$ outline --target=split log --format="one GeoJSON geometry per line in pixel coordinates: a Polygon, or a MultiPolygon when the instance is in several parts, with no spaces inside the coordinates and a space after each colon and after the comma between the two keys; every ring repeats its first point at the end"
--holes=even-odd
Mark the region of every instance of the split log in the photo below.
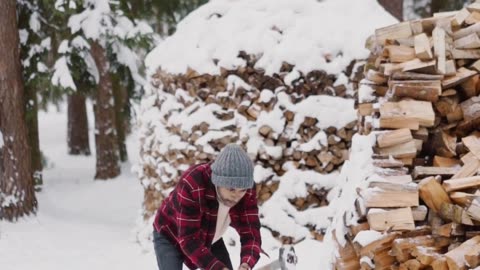
{"type": "Polygon", "coordinates": [[[400,23],[377,29],[375,32],[376,39],[377,43],[381,45],[385,43],[386,40],[391,39],[389,40],[400,38],[404,38],[412,36],[412,30],[410,26],[410,22],[403,22],[405,23],[400,23]]]}
{"type": "Polygon", "coordinates": [[[432,176],[449,176],[453,175],[458,172],[459,168],[455,167],[433,167],[419,166],[415,166],[415,167],[412,173],[412,178],[417,179],[421,177],[432,176]]]}
{"type": "Polygon", "coordinates": [[[454,167],[460,165],[460,161],[457,159],[444,157],[436,155],[435,154],[433,161],[433,165],[437,167],[454,167]]]}
{"type": "Polygon", "coordinates": [[[412,140],[407,142],[383,148],[376,148],[375,150],[376,154],[377,154],[382,157],[387,157],[391,156],[394,158],[413,158],[415,157],[417,152],[417,148],[414,140],[412,140]]]}
{"type": "Polygon", "coordinates": [[[429,177],[420,181],[418,186],[420,198],[422,199],[429,208],[437,213],[439,213],[443,204],[451,204],[451,201],[447,193],[440,183],[433,177],[429,177]]]}
{"type": "Polygon", "coordinates": [[[377,144],[378,146],[383,148],[388,147],[399,144],[405,143],[412,140],[412,135],[410,130],[405,128],[401,129],[399,129],[391,131],[387,131],[379,134],[377,137],[377,144]]]}
{"type": "Polygon", "coordinates": [[[466,241],[456,248],[446,253],[445,255],[449,269],[454,270],[462,270],[467,269],[466,261],[465,260],[465,256],[472,248],[476,248],[480,243],[480,236],[477,236],[473,238],[466,241]]]}
{"type": "Polygon", "coordinates": [[[407,207],[408,208],[403,208],[388,210],[373,208],[368,211],[367,218],[369,225],[371,229],[380,231],[389,230],[414,230],[415,226],[412,213],[411,208],[407,207]]]}
{"type": "Polygon", "coordinates": [[[386,102],[380,105],[380,128],[407,128],[417,130],[420,125],[423,126],[430,127],[434,125],[435,116],[431,102],[408,100],[404,100],[399,102],[386,102]]]}
{"type": "Polygon", "coordinates": [[[419,206],[419,201],[418,190],[416,185],[410,184],[396,184],[384,182],[371,182],[368,189],[361,192],[366,207],[370,208],[377,207],[375,208],[388,207],[402,207],[419,206]]]}
{"type": "Polygon", "coordinates": [[[389,46],[385,46],[385,49],[391,62],[396,63],[400,63],[411,60],[415,58],[415,50],[412,48],[408,46],[398,45],[387,45],[389,46]]]}
{"type": "Polygon", "coordinates": [[[436,155],[440,156],[445,157],[451,158],[456,156],[456,142],[457,138],[455,136],[448,133],[442,130],[436,130],[434,134],[432,142],[432,146],[435,151],[436,155]]]}
{"type": "Polygon", "coordinates": [[[442,86],[440,80],[436,81],[432,80],[418,80],[400,81],[396,81],[392,80],[389,82],[389,86],[394,96],[400,98],[405,97],[409,97],[418,100],[429,101],[433,102],[437,101],[442,92],[442,86]]]}
{"type": "Polygon", "coordinates": [[[414,46],[415,56],[420,59],[423,60],[431,60],[433,57],[432,51],[430,46],[430,42],[426,34],[425,33],[421,33],[421,34],[415,36],[414,41],[414,46]]]}
{"type": "Polygon", "coordinates": [[[434,54],[436,58],[437,64],[437,69],[438,73],[442,74],[446,74],[446,57],[445,38],[445,34],[446,36],[445,30],[439,27],[435,27],[435,28],[432,33],[433,42],[434,50],[434,54]]]}
{"type": "Polygon", "coordinates": [[[447,192],[461,190],[472,187],[480,186],[480,176],[472,176],[474,177],[459,178],[457,179],[447,180],[443,182],[443,186],[447,192]]]}

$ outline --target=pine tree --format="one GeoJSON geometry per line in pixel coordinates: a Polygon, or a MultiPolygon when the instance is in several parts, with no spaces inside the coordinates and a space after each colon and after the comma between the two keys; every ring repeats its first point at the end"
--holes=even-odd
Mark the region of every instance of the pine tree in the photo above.
{"type": "Polygon", "coordinates": [[[89,82],[93,84],[93,90],[89,92],[94,104],[96,150],[97,161],[95,179],[106,179],[115,177],[120,173],[119,160],[127,160],[125,140],[129,117],[129,98],[133,96],[132,92],[140,92],[145,80],[142,70],[139,54],[149,49],[152,45],[152,29],[144,22],[130,18],[122,11],[116,3],[105,0],[87,1],[77,1],[73,8],[70,2],[64,2],[56,8],[64,12],[71,36],[65,38],[59,47],[60,56],[55,65],[54,84],[77,91],[81,88],[85,91],[89,82]],[[81,82],[82,78],[90,78],[86,81],[81,82]]]}

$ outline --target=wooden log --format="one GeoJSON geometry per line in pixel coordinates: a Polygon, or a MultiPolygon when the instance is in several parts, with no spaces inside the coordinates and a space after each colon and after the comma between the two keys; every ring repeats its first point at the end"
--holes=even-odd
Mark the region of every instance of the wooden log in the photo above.
{"type": "Polygon", "coordinates": [[[418,139],[424,141],[426,143],[429,137],[429,133],[426,127],[421,127],[417,130],[412,131],[412,135],[414,139],[418,139]]]}
{"type": "Polygon", "coordinates": [[[424,205],[418,205],[420,206],[412,207],[412,212],[414,220],[415,221],[423,221],[426,219],[428,212],[428,208],[424,205]]]}
{"type": "Polygon", "coordinates": [[[438,100],[439,95],[441,95],[442,91],[442,86],[440,80],[436,81],[430,80],[420,80],[400,81],[396,81],[392,80],[389,82],[389,86],[394,96],[400,98],[404,97],[408,97],[419,100],[430,101],[434,102],[438,100]]]}
{"type": "Polygon", "coordinates": [[[373,165],[377,167],[384,168],[399,168],[404,166],[404,163],[400,160],[399,160],[392,158],[385,158],[383,159],[373,159],[373,165]]]}
{"type": "Polygon", "coordinates": [[[476,96],[475,96],[461,103],[460,105],[462,109],[465,121],[472,121],[477,119],[480,118],[480,97],[476,96]]]}
{"type": "Polygon", "coordinates": [[[461,38],[454,41],[454,47],[457,49],[471,49],[480,48],[480,39],[477,34],[478,33],[473,33],[469,35],[461,38]]]}
{"type": "Polygon", "coordinates": [[[449,158],[436,155],[435,155],[433,159],[433,166],[438,167],[454,167],[460,165],[460,161],[457,159],[453,158],[449,158]]]}
{"type": "Polygon", "coordinates": [[[442,130],[436,130],[433,136],[432,146],[435,151],[436,155],[451,158],[456,156],[456,140],[457,140],[456,136],[450,134],[442,130]]]}
{"type": "Polygon", "coordinates": [[[480,196],[473,194],[462,192],[452,192],[450,195],[451,200],[455,203],[463,207],[467,207],[471,204],[473,200],[478,199],[480,199],[480,196]]]}
{"type": "Polygon", "coordinates": [[[471,14],[466,8],[464,8],[458,12],[454,17],[451,22],[453,28],[458,29],[462,26],[462,25],[467,19],[471,14]]]}
{"type": "MultiPolygon", "coordinates": [[[[454,76],[449,77],[445,78],[442,82],[442,86],[445,90],[445,88],[450,88],[459,84],[460,84],[476,74],[478,72],[462,67],[457,70],[457,74],[454,76]]],[[[479,57],[477,58],[480,58],[480,54],[479,57]]]]}
{"type": "Polygon", "coordinates": [[[388,55],[389,59],[392,63],[398,63],[405,62],[411,60],[415,58],[415,50],[412,48],[407,46],[399,45],[387,45],[386,47],[385,45],[385,50],[388,55]]]}
{"type": "Polygon", "coordinates": [[[351,236],[355,237],[359,233],[362,231],[370,230],[370,228],[368,224],[368,222],[364,222],[353,225],[348,226],[349,230],[351,236]]]}
{"type": "Polygon", "coordinates": [[[478,74],[473,76],[461,84],[461,89],[463,93],[464,93],[466,97],[470,98],[474,96],[478,95],[477,86],[478,85],[480,76],[478,74]]]}
{"type": "Polygon", "coordinates": [[[431,264],[432,270],[449,270],[448,265],[446,259],[447,258],[441,257],[436,260],[431,264]]]}
{"type": "Polygon", "coordinates": [[[463,165],[459,171],[454,175],[453,175],[451,179],[455,179],[468,177],[473,176],[477,173],[480,167],[480,161],[477,159],[475,159],[463,165]]]}
{"type": "Polygon", "coordinates": [[[430,209],[438,213],[440,212],[443,203],[451,204],[451,200],[445,190],[440,183],[437,182],[434,177],[427,177],[419,182],[418,186],[419,192],[420,197],[430,209]]]}
{"type": "Polygon", "coordinates": [[[475,23],[475,24],[459,30],[453,33],[453,38],[456,40],[474,33],[480,32],[480,23],[475,23]]]}
{"type": "Polygon", "coordinates": [[[443,80],[444,76],[440,74],[426,74],[411,72],[395,72],[391,77],[391,79],[396,80],[431,80],[435,81],[439,80],[443,80]]]}
{"type": "Polygon", "coordinates": [[[384,182],[370,182],[369,187],[361,192],[366,207],[370,208],[377,207],[375,208],[390,207],[404,207],[417,206],[419,205],[418,190],[416,185],[408,184],[396,184],[384,182]]]}
{"type": "Polygon", "coordinates": [[[405,143],[395,145],[383,148],[375,148],[375,153],[382,157],[387,157],[391,156],[394,158],[413,158],[416,156],[417,150],[415,143],[413,140],[412,140],[405,143]]]}
{"type": "Polygon", "coordinates": [[[472,176],[474,177],[459,178],[457,179],[447,180],[443,182],[443,186],[447,192],[455,191],[478,186],[480,185],[480,176],[472,176]]]}
{"type": "Polygon", "coordinates": [[[457,69],[456,70],[456,65],[454,60],[446,60],[445,69],[446,67],[445,76],[452,76],[456,75],[457,69]]]}
{"type": "Polygon", "coordinates": [[[433,247],[435,244],[435,239],[430,235],[424,235],[426,236],[421,236],[405,238],[399,238],[394,240],[392,244],[391,254],[400,262],[405,262],[413,257],[411,253],[412,249],[417,246],[428,247],[433,247]]]}
{"type": "Polygon", "coordinates": [[[338,243],[336,239],[334,240],[337,244],[339,255],[336,259],[335,264],[335,269],[342,270],[356,270],[360,269],[359,257],[358,256],[351,242],[350,241],[346,241],[346,245],[342,246],[338,243]]]}
{"type": "Polygon", "coordinates": [[[471,268],[476,267],[480,265],[480,244],[477,244],[465,253],[464,257],[466,262],[467,262],[468,267],[471,268]]]}
{"type": "Polygon", "coordinates": [[[465,19],[465,24],[467,25],[471,25],[480,22],[480,12],[474,11],[469,13],[471,14],[465,19]]]}
{"type": "Polygon", "coordinates": [[[385,74],[383,75],[389,76],[397,72],[404,72],[413,71],[421,73],[436,74],[436,60],[426,61],[422,61],[416,57],[415,59],[411,60],[401,63],[388,63],[380,64],[380,70],[385,74]]]}
{"type": "Polygon", "coordinates": [[[375,208],[370,209],[367,214],[367,218],[370,228],[374,230],[382,231],[390,229],[394,231],[399,230],[414,230],[415,226],[412,213],[411,208],[407,207],[406,208],[402,208],[390,210],[379,209],[375,208]]]}
{"type": "Polygon", "coordinates": [[[480,60],[476,60],[470,67],[470,69],[475,70],[478,72],[480,72],[480,60]]]}
{"type": "Polygon", "coordinates": [[[451,50],[451,51],[453,59],[476,59],[480,58],[480,49],[455,49],[455,48],[451,50]]]}
{"type": "Polygon", "coordinates": [[[458,172],[459,168],[455,167],[437,167],[419,166],[415,166],[415,167],[412,173],[412,178],[417,179],[422,177],[433,176],[448,176],[453,175],[457,172],[458,172]]]}
{"type": "Polygon", "coordinates": [[[473,222],[465,210],[461,207],[457,205],[443,203],[440,210],[440,215],[444,218],[460,224],[471,225],[473,225],[473,222]]]}
{"type": "Polygon", "coordinates": [[[437,63],[437,70],[439,74],[446,74],[446,57],[445,38],[445,34],[446,36],[445,30],[439,27],[435,27],[435,28],[432,33],[433,42],[434,50],[434,56],[436,57],[437,63]]]}
{"type": "Polygon", "coordinates": [[[382,45],[384,44],[386,40],[391,39],[389,40],[400,38],[404,38],[412,36],[412,30],[410,26],[410,22],[402,22],[404,23],[399,23],[391,25],[386,27],[380,28],[375,30],[375,33],[377,44],[382,45]]]}
{"type": "Polygon", "coordinates": [[[386,83],[388,79],[381,73],[372,69],[370,69],[367,71],[366,78],[366,79],[377,84],[381,84],[386,83]]]}
{"type": "Polygon", "coordinates": [[[408,61],[404,62],[400,64],[402,68],[401,71],[415,71],[421,73],[437,74],[436,73],[436,62],[435,60],[429,61],[421,61],[420,59],[416,58],[415,59],[408,61]]]}
{"type": "Polygon", "coordinates": [[[468,207],[466,207],[466,211],[467,213],[473,220],[480,221],[480,201],[477,199],[473,199],[468,207]]]}
{"type": "Polygon", "coordinates": [[[415,129],[416,124],[427,127],[430,127],[434,125],[435,115],[431,102],[411,100],[403,100],[399,102],[386,102],[380,105],[380,128],[404,128],[415,129]]]}
{"type": "Polygon", "coordinates": [[[470,12],[475,12],[473,11],[479,12],[480,10],[480,3],[476,2],[473,3],[468,5],[467,8],[470,12]]]}
{"type": "Polygon", "coordinates": [[[374,112],[373,104],[371,103],[361,103],[359,104],[357,109],[360,116],[369,116],[373,114],[374,112]]]}
{"type": "Polygon", "coordinates": [[[446,260],[447,258],[447,263],[450,270],[463,270],[467,269],[467,267],[465,259],[465,255],[468,251],[477,246],[480,245],[480,236],[477,236],[464,242],[459,246],[454,249],[451,250],[445,254],[446,260]]]}
{"type": "Polygon", "coordinates": [[[374,258],[376,252],[386,247],[389,248],[391,247],[392,243],[399,235],[399,233],[395,232],[389,232],[391,233],[386,233],[383,237],[368,244],[364,246],[360,245],[358,242],[354,244],[360,257],[363,257],[374,258]]]}
{"type": "Polygon", "coordinates": [[[426,34],[425,33],[421,33],[421,34],[415,36],[414,39],[414,46],[415,56],[420,59],[423,60],[431,60],[433,57],[432,51],[430,46],[430,42],[426,34]]]}
{"type": "Polygon", "coordinates": [[[406,184],[412,182],[412,178],[411,175],[407,174],[409,175],[390,176],[386,176],[382,178],[382,181],[390,182],[391,183],[402,184],[406,184]]]}
{"type": "Polygon", "coordinates": [[[423,265],[431,265],[434,261],[439,259],[441,256],[438,251],[438,249],[434,247],[414,246],[411,253],[413,257],[414,257],[423,265]]]}

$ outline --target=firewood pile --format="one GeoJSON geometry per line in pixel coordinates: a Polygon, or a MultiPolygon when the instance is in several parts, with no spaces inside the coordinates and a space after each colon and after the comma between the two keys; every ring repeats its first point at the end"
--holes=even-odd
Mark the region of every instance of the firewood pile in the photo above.
{"type": "Polygon", "coordinates": [[[340,256],[336,263],[336,269],[480,269],[480,131],[480,84],[479,80],[480,62],[480,3],[474,3],[459,11],[440,13],[428,18],[405,22],[377,29],[366,45],[372,53],[365,70],[365,79],[360,83],[359,98],[360,131],[364,134],[374,134],[376,141],[372,156],[377,175],[370,180],[367,188],[359,189],[356,209],[361,218],[356,225],[350,226],[346,245],[340,249],[340,256]],[[372,241],[358,241],[374,231],[383,233],[372,241]]]}
{"type": "MultiPolygon", "coordinates": [[[[140,176],[142,181],[147,179],[154,188],[146,188],[146,201],[152,204],[145,206],[148,212],[154,211],[163,197],[159,190],[169,190],[183,170],[195,163],[212,161],[221,149],[230,142],[240,141],[254,161],[255,165],[272,169],[272,174],[257,185],[258,196],[260,203],[270,198],[278,187],[278,176],[284,175],[285,169],[283,165],[287,162],[293,162],[298,170],[312,170],[324,174],[337,170],[348,157],[348,150],[357,127],[354,110],[354,90],[347,91],[347,85],[343,83],[336,83],[337,77],[318,70],[307,73],[293,72],[294,66],[284,63],[279,73],[267,76],[263,70],[254,69],[256,60],[253,56],[242,53],[239,55],[246,61],[247,65],[236,70],[222,70],[219,75],[199,74],[192,69],[184,74],[172,74],[159,69],[152,77],[150,89],[156,96],[150,101],[162,114],[159,121],[165,130],[161,132],[170,140],[175,138],[175,146],[184,145],[179,147],[166,146],[164,139],[153,135],[143,139],[141,154],[143,158],[140,176]],[[302,108],[303,102],[321,96],[333,96],[350,101],[353,118],[341,128],[320,126],[317,119],[309,114],[308,107],[302,108]],[[182,113],[189,120],[178,124],[173,119],[182,113]],[[158,164],[169,164],[163,167],[158,164]]],[[[313,204],[324,204],[326,192],[312,191],[308,198],[298,198],[292,202],[298,209],[304,209],[313,204]]],[[[145,134],[154,134],[156,127],[149,126],[145,134]]],[[[353,62],[348,71],[352,72],[355,66],[353,62]]]]}

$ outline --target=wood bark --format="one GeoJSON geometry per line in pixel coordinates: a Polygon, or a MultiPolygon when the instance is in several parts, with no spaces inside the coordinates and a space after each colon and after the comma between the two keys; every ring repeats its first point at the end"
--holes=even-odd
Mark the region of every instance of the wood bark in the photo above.
{"type": "Polygon", "coordinates": [[[67,129],[68,150],[70,155],[83,155],[88,156],[91,154],[89,142],[88,130],[88,118],[86,108],[86,99],[84,95],[76,92],[68,96],[68,131],[67,129]]]}
{"type": "Polygon", "coordinates": [[[96,170],[95,179],[100,179],[104,180],[116,177],[120,174],[118,147],[117,135],[115,125],[115,115],[112,85],[109,69],[109,64],[106,51],[97,41],[91,42],[91,53],[99,72],[100,78],[95,94],[94,108],[95,120],[96,161],[96,170]]]}
{"type": "Polygon", "coordinates": [[[39,137],[38,116],[38,106],[37,91],[33,88],[29,88],[25,87],[25,96],[26,118],[27,129],[28,137],[28,141],[31,149],[32,161],[32,167],[34,183],[36,189],[41,189],[43,182],[42,172],[43,168],[42,161],[42,155],[40,149],[39,137]]]}
{"type": "Polygon", "coordinates": [[[12,0],[5,0],[0,2],[0,112],[1,132],[3,136],[4,145],[3,152],[4,151],[2,176],[0,178],[0,219],[5,219],[10,221],[14,221],[20,217],[34,213],[37,208],[37,201],[35,197],[34,188],[33,175],[31,163],[31,152],[28,142],[28,136],[25,118],[24,91],[19,52],[20,47],[16,14],[16,1],[12,0]]]}

